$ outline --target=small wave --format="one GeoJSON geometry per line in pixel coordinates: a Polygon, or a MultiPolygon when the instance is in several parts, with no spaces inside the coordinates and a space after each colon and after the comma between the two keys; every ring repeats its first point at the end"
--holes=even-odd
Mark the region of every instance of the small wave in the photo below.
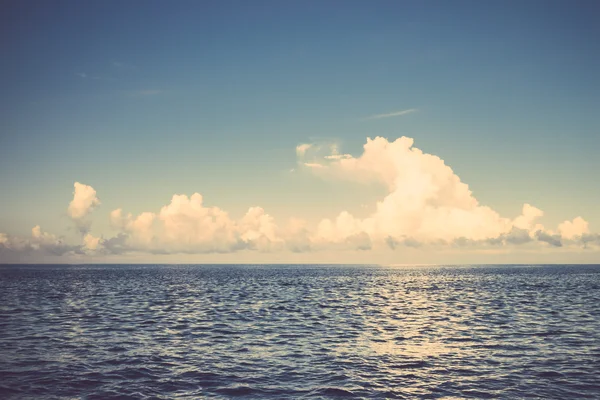
{"type": "Polygon", "coordinates": [[[215,392],[225,395],[230,396],[252,396],[252,395],[256,396],[263,392],[262,391],[252,388],[248,386],[236,386],[232,387],[221,388],[215,389],[215,392]]]}
{"type": "Polygon", "coordinates": [[[335,397],[347,397],[345,398],[353,397],[357,397],[352,391],[334,387],[328,387],[324,388],[315,389],[311,394],[318,396],[335,397]]]}

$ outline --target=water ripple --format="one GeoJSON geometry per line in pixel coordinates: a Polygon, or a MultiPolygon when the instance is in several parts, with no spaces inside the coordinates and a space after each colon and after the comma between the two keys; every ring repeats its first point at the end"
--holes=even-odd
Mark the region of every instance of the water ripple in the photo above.
{"type": "Polygon", "coordinates": [[[91,399],[244,398],[600,398],[600,266],[449,266],[410,268],[304,266],[119,266],[0,266],[0,398],[86,398],[91,399]]]}

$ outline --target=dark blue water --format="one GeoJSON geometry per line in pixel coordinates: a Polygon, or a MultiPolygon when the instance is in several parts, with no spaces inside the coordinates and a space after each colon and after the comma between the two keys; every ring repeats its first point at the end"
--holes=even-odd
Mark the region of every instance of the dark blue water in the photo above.
{"type": "Polygon", "coordinates": [[[112,266],[0,266],[0,398],[320,398],[550,398],[563,399],[600,398],[600,266],[514,266],[401,268],[320,266],[112,266]]]}

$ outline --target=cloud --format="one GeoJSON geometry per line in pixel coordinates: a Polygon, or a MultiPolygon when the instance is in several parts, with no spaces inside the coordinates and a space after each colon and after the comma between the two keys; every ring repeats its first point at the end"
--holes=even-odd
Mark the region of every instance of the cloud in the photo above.
{"type": "Polygon", "coordinates": [[[507,243],[514,244],[518,245],[527,243],[533,240],[528,230],[519,228],[515,225],[507,235],[503,236],[507,243]]]}
{"type": "Polygon", "coordinates": [[[312,144],[301,144],[296,147],[296,154],[298,158],[303,157],[308,150],[312,147],[312,144]]]}
{"type": "Polygon", "coordinates": [[[382,114],[378,114],[374,115],[364,118],[364,120],[368,120],[377,119],[387,118],[401,116],[417,112],[419,110],[417,109],[408,109],[404,110],[382,114]]]}
{"type": "Polygon", "coordinates": [[[544,212],[541,210],[526,203],[527,204],[523,204],[522,215],[516,218],[513,222],[513,226],[522,230],[530,230],[534,228],[534,224],[535,220],[543,216],[544,212]]]}
{"type": "Polygon", "coordinates": [[[166,254],[232,253],[242,251],[272,252],[365,251],[487,251],[492,252],[519,247],[534,251],[554,249],[600,249],[600,235],[590,232],[588,224],[581,216],[559,224],[555,231],[547,229],[538,221],[545,215],[543,211],[528,203],[523,205],[520,215],[510,217],[502,216],[490,207],[479,203],[469,188],[441,158],[414,147],[413,138],[403,137],[394,140],[378,137],[367,140],[359,156],[341,153],[338,143],[302,144],[296,147],[298,168],[309,171],[323,179],[345,180],[378,185],[385,189],[385,194],[375,202],[363,208],[364,215],[358,217],[345,210],[311,224],[304,220],[292,217],[282,226],[260,206],[251,206],[244,215],[235,218],[219,207],[207,205],[202,194],[175,194],[161,209],[133,214],[118,208],[109,213],[110,226],[115,230],[111,238],[90,233],[92,211],[100,204],[95,188],[78,182],[74,183],[73,199],[68,206],[68,214],[82,233],[80,244],[68,245],[63,239],[34,226],[30,237],[17,237],[0,232],[0,253],[15,255],[30,254],[80,256],[110,255],[131,253],[166,254]]]}
{"type": "Polygon", "coordinates": [[[327,159],[332,160],[336,160],[352,158],[353,157],[349,154],[334,154],[330,155],[324,157],[327,159]]]}
{"type": "MultiPolygon", "coordinates": [[[[320,222],[314,237],[317,242],[339,243],[362,232],[366,233],[373,241],[382,243],[393,249],[402,244],[412,247],[445,243],[454,243],[460,246],[471,245],[521,245],[529,243],[535,239],[556,246],[561,245],[561,236],[545,231],[543,226],[535,221],[544,215],[543,211],[529,204],[523,204],[522,214],[513,219],[501,216],[490,207],[479,203],[470,190],[444,161],[435,155],[428,154],[413,146],[413,139],[404,137],[391,141],[381,137],[368,140],[360,157],[347,156],[341,157],[322,156],[312,158],[310,163],[306,162],[306,151],[300,161],[312,172],[326,179],[344,179],[362,182],[378,182],[387,188],[388,193],[376,203],[374,212],[364,218],[357,218],[345,210],[335,219],[325,219],[320,222]]],[[[560,224],[559,229],[565,239],[572,239],[588,232],[586,221],[577,219],[560,224]]],[[[339,154],[336,147],[334,155],[339,154]]]]}
{"type": "Polygon", "coordinates": [[[351,155],[343,154],[339,154],[339,144],[334,141],[319,141],[321,142],[299,144],[296,148],[296,156],[299,163],[302,161],[307,161],[310,165],[310,161],[324,158],[333,159],[352,157],[351,155]]]}
{"type": "Polygon", "coordinates": [[[593,234],[583,234],[581,238],[581,242],[583,245],[583,247],[587,248],[591,246],[599,246],[600,248],[600,234],[595,233],[593,234]]]}
{"type": "Polygon", "coordinates": [[[361,250],[371,250],[372,244],[370,237],[366,232],[360,232],[356,234],[349,236],[345,239],[345,243],[352,249],[361,250]]]}
{"type": "Polygon", "coordinates": [[[274,220],[261,207],[251,207],[240,220],[233,220],[228,213],[217,207],[205,207],[203,196],[197,193],[189,197],[185,195],[174,195],[168,205],[163,206],[158,213],[144,212],[135,217],[130,214],[124,216],[120,208],[110,212],[111,226],[120,230],[119,240],[107,240],[103,246],[108,249],[116,248],[120,251],[145,251],[163,253],[225,253],[245,249],[264,251],[272,251],[283,247],[284,241],[280,236],[274,220]]]}
{"type": "Polygon", "coordinates": [[[104,80],[109,81],[114,79],[106,77],[95,75],[90,75],[84,72],[79,72],[75,74],[75,75],[83,79],[102,80],[104,80]]]}
{"type": "Polygon", "coordinates": [[[83,241],[83,246],[87,249],[93,251],[98,249],[100,245],[100,240],[102,240],[98,237],[95,237],[89,233],[84,236],[83,241]]]}
{"type": "Polygon", "coordinates": [[[285,242],[287,250],[297,253],[301,253],[313,250],[313,244],[310,237],[310,230],[308,229],[306,221],[293,217],[288,220],[287,226],[283,229],[282,236],[285,242]]]}
{"type": "Polygon", "coordinates": [[[322,165],[318,163],[309,163],[307,162],[302,164],[305,166],[311,168],[324,168],[324,165],[322,165]]]}
{"type": "Polygon", "coordinates": [[[576,217],[571,221],[566,221],[558,225],[558,230],[563,238],[570,239],[580,238],[585,234],[589,233],[588,223],[584,219],[580,217],[576,217]]]}
{"type": "MultiPolygon", "coordinates": [[[[361,157],[325,158],[318,162],[323,176],[368,182],[376,180],[388,188],[388,194],[376,204],[376,211],[369,217],[362,219],[356,219],[347,212],[342,212],[329,231],[337,239],[341,236],[349,236],[361,231],[368,233],[371,238],[385,240],[389,237],[396,238],[411,237],[419,241],[440,239],[449,240],[461,237],[477,240],[496,237],[510,229],[512,221],[501,217],[490,208],[479,204],[469,189],[439,157],[424,153],[420,150],[412,147],[413,139],[403,137],[391,142],[383,138],[379,137],[372,140],[368,139],[361,157]]],[[[331,222],[324,219],[323,224],[328,228],[331,222]]]]}
{"type": "Polygon", "coordinates": [[[562,247],[561,236],[556,234],[553,235],[547,232],[544,232],[540,230],[538,230],[535,234],[536,237],[538,241],[547,243],[555,247],[562,247]]]}
{"type": "Polygon", "coordinates": [[[111,64],[112,67],[116,69],[130,70],[134,70],[138,68],[133,65],[118,61],[112,61],[111,64]]]}
{"type": "Polygon", "coordinates": [[[43,231],[39,225],[32,228],[30,237],[22,237],[10,236],[6,234],[0,234],[0,255],[5,254],[20,255],[36,253],[43,255],[48,255],[61,256],[70,253],[82,253],[79,245],[70,245],[65,243],[64,239],[43,231]]]}
{"type": "Polygon", "coordinates": [[[100,205],[100,201],[96,195],[96,191],[90,186],[75,181],[74,186],[73,198],[68,207],[68,214],[75,223],[82,234],[88,233],[92,222],[86,217],[93,211],[96,206],[100,205]]]}
{"type": "Polygon", "coordinates": [[[125,215],[120,208],[110,212],[110,225],[119,231],[116,237],[101,241],[100,245],[109,253],[144,252],[165,254],[180,253],[229,253],[244,250],[252,250],[264,252],[284,251],[303,252],[328,249],[345,249],[368,250],[373,246],[368,234],[356,228],[352,234],[348,235],[341,231],[337,237],[328,230],[332,225],[336,229],[350,229],[344,224],[353,224],[353,219],[347,214],[339,215],[335,222],[322,221],[316,232],[311,232],[305,221],[293,217],[283,229],[278,226],[273,218],[260,207],[250,207],[243,217],[237,220],[230,217],[228,213],[217,207],[205,206],[202,194],[196,193],[189,197],[185,195],[174,195],[169,204],[162,207],[158,213],[144,212],[136,216],[129,214],[125,215]]]}

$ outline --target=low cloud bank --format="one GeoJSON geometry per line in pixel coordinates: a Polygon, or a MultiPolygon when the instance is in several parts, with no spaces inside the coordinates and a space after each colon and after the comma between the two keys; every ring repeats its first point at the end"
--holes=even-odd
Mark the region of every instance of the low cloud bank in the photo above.
{"type": "Polygon", "coordinates": [[[589,232],[589,224],[581,216],[563,222],[554,230],[546,228],[537,221],[544,215],[543,211],[529,204],[523,205],[521,214],[513,218],[503,217],[490,207],[480,204],[469,188],[441,158],[424,152],[413,146],[413,139],[404,137],[391,141],[381,137],[367,140],[360,157],[340,153],[336,144],[301,143],[296,149],[298,167],[325,179],[343,179],[367,183],[378,182],[387,188],[387,192],[374,206],[374,211],[364,219],[342,210],[336,217],[324,219],[311,228],[304,220],[292,217],[280,226],[262,207],[252,206],[240,219],[235,219],[219,207],[207,205],[201,194],[177,194],[157,212],[148,211],[135,215],[116,209],[109,213],[110,223],[116,234],[108,238],[92,235],[90,215],[100,204],[95,188],[78,182],[74,184],[73,198],[68,207],[68,214],[82,235],[79,245],[67,245],[63,239],[34,227],[30,237],[17,237],[0,233],[0,253],[23,254],[36,253],[56,255],[104,255],[134,253],[168,254],[189,253],[229,253],[244,250],[264,252],[304,252],[335,249],[367,251],[381,249],[396,250],[403,247],[430,249],[458,248],[481,249],[504,247],[521,247],[547,249],[570,247],[584,249],[600,247],[600,235],[589,232]]]}

